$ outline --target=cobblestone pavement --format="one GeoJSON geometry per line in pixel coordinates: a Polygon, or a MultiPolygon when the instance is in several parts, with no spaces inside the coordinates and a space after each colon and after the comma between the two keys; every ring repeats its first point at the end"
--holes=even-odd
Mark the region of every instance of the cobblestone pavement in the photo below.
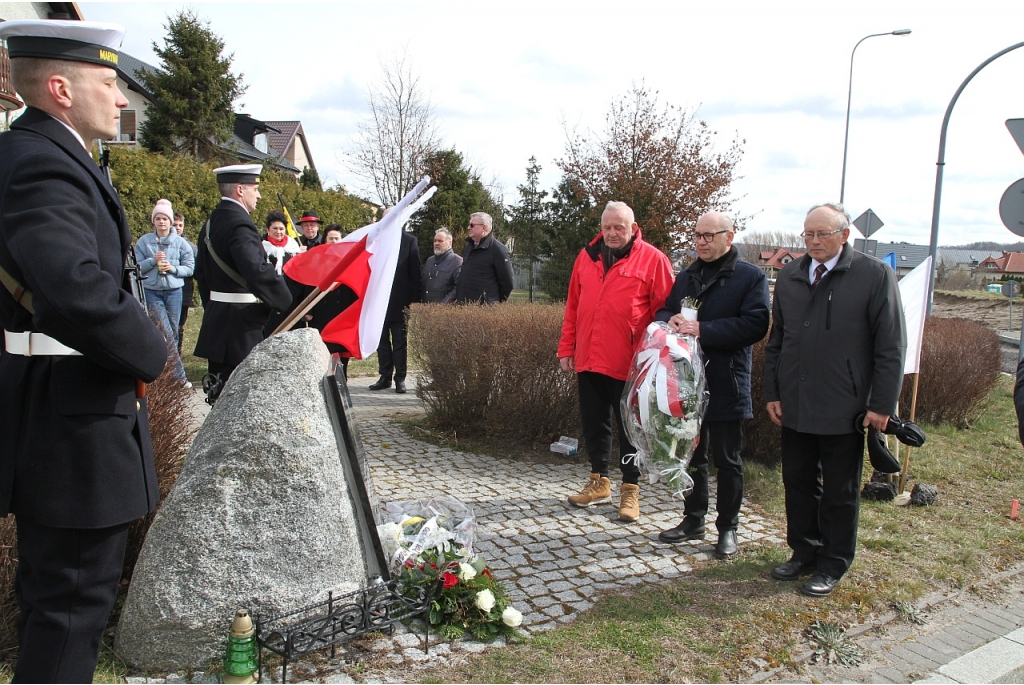
{"type": "MultiPolygon", "coordinates": [[[[506,587],[515,606],[524,613],[523,628],[529,632],[551,629],[590,608],[598,591],[676,577],[711,559],[717,532],[710,525],[706,541],[667,545],[656,540],[659,531],[675,526],[682,518],[682,503],[665,484],[641,484],[640,500],[641,518],[633,525],[617,521],[618,489],[614,487],[612,502],[584,509],[570,506],[565,499],[582,488],[588,478],[588,467],[582,463],[544,464],[499,459],[442,448],[412,439],[394,418],[423,412],[416,394],[398,395],[392,390],[368,391],[371,379],[351,379],[349,386],[371,468],[376,494],[381,502],[451,495],[475,508],[479,541],[476,548],[506,587]]],[[[738,532],[740,544],[755,541],[784,544],[779,532],[744,506],[738,532]]]]}

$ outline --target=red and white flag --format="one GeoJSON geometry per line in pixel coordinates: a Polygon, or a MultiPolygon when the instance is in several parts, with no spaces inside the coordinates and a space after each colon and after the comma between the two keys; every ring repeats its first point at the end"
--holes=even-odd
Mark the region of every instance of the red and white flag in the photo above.
{"type": "Polygon", "coordinates": [[[356,230],[337,243],[320,246],[295,256],[285,264],[284,273],[295,281],[327,291],[343,285],[353,289],[357,300],[320,331],[323,341],[343,345],[355,358],[362,359],[375,351],[379,342],[394,279],[403,228],[410,218],[436,191],[436,186],[423,191],[431,180],[426,176],[401,201],[378,222],[356,230]]]}
{"type": "Polygon", "coordinates": [[[902,302],[907,335],[907,343],[904,374],[919,373],[924,326],[928,305],[928,278],[930,271],[932,257],[928,256],[921,264],[916,267],[899,282],[900,298],[902,302]]]}

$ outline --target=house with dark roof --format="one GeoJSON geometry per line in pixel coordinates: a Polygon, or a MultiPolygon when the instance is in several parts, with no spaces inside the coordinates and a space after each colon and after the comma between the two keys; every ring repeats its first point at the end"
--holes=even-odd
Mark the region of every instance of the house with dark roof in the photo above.
{"type": "MultiPolygon", "coordinates": [[[[270,123],[256,119],[247,114],[235,114],[233,135],[220,146],[227,152],[241,161],[261,163],[293,174],[297,177],[301,175],[303,168],[291,161],[278,149],[270,144],[271,137],[281,138],[286,132],[270,123]]],[[[143,74],[147,72],[155,73],[158,69],[124,52],[119,52],[118,85],[129,101],[129,106],[121,111],[120,130],[112,144],[132,146],[137,145],[138,132],[146,117],[146,110],[155,97],[143,84],[143,74]]],[[[310,168],[314,168],[303,133],[300,140],[304,151],[298,158],[310,168]]],[[[300,122],[284,122],[296,125],[288,129],[290,141],[296,139],[301,127],[300,122]]]]}
{"type": "Polygon", "coordinates": [[[267,125],[275,132],[268,132],[268,139],[269,147],[275,151],[282,159],[287,161],[300,170],[307,168],[315,170],[316,169],[301,122],[297,121],[267,121],[267,125]]]}

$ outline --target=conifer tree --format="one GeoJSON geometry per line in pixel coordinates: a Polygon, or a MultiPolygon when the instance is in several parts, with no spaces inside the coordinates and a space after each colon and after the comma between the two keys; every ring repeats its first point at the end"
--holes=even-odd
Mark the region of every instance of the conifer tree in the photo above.
{"type": "Polygon", "coordinates": [[[166,23],[167,35],[164,47],[152,44],[162,63],[158,71],[142,73],[143,84],[154,97],[147,111],[147,121],[141,125],[140,143],[149,150],[166,154],[177,153],[187,155],[198,161],[216,160],[223,157],[219,145],[231,137],[234,123],[233,104],[245,91],[241,75],[236,76],[231,71],[232,55],[223,56],[224,42],[210,30],[209,24],[198,19],[192,10],[178,13],[166,23]]]}

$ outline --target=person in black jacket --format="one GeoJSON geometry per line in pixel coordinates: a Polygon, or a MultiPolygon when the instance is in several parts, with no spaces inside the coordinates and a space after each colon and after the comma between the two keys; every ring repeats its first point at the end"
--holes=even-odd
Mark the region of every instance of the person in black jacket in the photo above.
{"type": "Polygon", "coordinates": [[[742,444],[742,420],[753,418],[750,382],[753,344],[764,338],[769,326],[769,293],[766,276],[759,268],[740,259],[738,251],[733,245],[734,229],[732,221],[721,212],[708,212],[699,218],[694,233],[698,259],[678,275],[664,307],[658,312],[656,320],[667,321],[673,330],[698,337],[705,359],[709,402],[701,428],[700,440],[691,460],[694,487],[685,500],[683,521],[676,527],[662,532],[658,539],[668,543],[703,539],[709,502],[708,483],[708,451],[713,452],[718,481],[716,526],[719,534],[715,552],[719,558],[728,558],[737,552],[737,530],[743,493],[742,444]],[[685,297],[697,304],[697,320],[687,320],[679,311],[685,297]]]}
{"type": "Polygon", "coordinates": [[[298,243],[303,247],[308,249],[323,244],[323,239],[319,232],[321,224],[319,217],[315,211],[309,210],[304,212],[300,219],[300,228],[301,234],[298,239],[298,243]]]}
{"type": "Polygon", "coordinates": [[[143,383],[153,381],[163,370],[168,351],[164,338],[134,294],[126,266],[133,263],[131,234],[119,196],[89,153],[94,139],[108,140],[117,133],[120,110],[129,104],[116,85],[116,63],[124,29],[94,22],[49,20],[0,23],[0,41],[7,40],[13,84],[29,107],[0,138],[0,314],[5,347],[0,366],[0,515],[16,514],[18,565],[15,589],[20,609],[18,655],[13,682],[92,682],[101,638],[116,597],[130,522],[153,511],[159,498],[143,383]]]}
{"type": "Polygon", "coordinates": [[[468,227],[469,234],[463,254],[463,263],[456,287],[456,301],[460,303],[468,303],[472,302],[493,304],[506,301],[513,290],[513,272],[509,253],[506,247],[492,236],[492,218],[488,213],[478,212],[471,215],[468,227]]]}
{"type": "Polygon", "coordinates": [[[407,373],[407,330],[406,311],[411,303],[421,301],[420,291],[421,269],[417,238],[411,234],[403,231],[401,237],[397,265],[380,341],[377,351],[380,379],[369,387],[370,390],[381,390],[391,387],[393,376],[396,393],[403,394],[407,392],[405,381],[407,373]]]}
{"type": "Polygon", "coordinates": [[[265,336],[264,328],[272,313],[284,311],[292,304],[292,296],[284,279],[269,262],[259,233],[250,216],[260,197],[258,186],[262,165],[233,165],[214,170],[223,197],[199,235],[195,275],[205,311],[194,354],[208,360],[209,374],[204,383],[208,403],[214,402],[233,371],[265,336]]]}

